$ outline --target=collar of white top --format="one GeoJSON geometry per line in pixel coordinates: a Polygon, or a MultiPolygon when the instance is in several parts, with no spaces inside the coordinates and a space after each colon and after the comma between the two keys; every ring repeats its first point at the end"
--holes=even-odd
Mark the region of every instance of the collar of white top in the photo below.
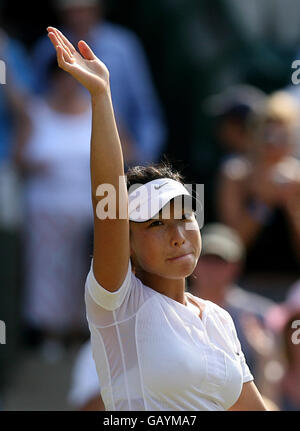
{"type": "Polygon", "coordinates": [[[139,186],[129,193],[128,199],[129,211],[129,220],[136,222],[144,222],[158,215],[159,211],[169,202],[176,197],[184,195],[192,197],[189,191],[185,188],[183,184],[175,180],[167,178],[160,178],[139,186]]]}

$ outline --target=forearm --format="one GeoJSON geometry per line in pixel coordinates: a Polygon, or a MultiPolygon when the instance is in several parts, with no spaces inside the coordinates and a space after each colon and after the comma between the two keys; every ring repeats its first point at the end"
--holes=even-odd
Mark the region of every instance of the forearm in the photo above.
{"type": "MultiPolygon", "coordinates": [[[[96,193],[98,186],[102,184],[108,184],[113,185],[118,197],[119,189],[119,177],[124,175],[124,163],[121,145],[114,114],[111,98],[109,89],[105,92],[98,95],[91,95],[92,109],[92,123],[91,146],[91,179],[93,200],[97,200],[96,193]]],[[[121,194],[126,192],[125,181],[123,181],[121,194]]]]}

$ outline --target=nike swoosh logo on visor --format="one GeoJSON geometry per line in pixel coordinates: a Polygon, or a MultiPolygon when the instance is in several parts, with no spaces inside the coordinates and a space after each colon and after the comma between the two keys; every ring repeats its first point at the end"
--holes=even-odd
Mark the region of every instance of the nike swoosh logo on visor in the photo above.
{"type": "Polygon", "coordinates": [[[165,185],[169,183],[166,183],[168,182],[161,184],[163,185],[158,186],[154,186],[155,190],[159,190],[161,188],[165,185]]]}

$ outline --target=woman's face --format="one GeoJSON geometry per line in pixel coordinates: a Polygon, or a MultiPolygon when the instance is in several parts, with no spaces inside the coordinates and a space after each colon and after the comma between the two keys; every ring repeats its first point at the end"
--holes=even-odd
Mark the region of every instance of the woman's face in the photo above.
{"type": "Polygon", "coordinates": [[[142,272],[170,279],[178,279],[187,277],[192,273],[197,263],[201,250],[201,239],[199,227],[194,214],[191,210],[188,212],[182,210],[182,219],[174,218],[174,205],[171,201],[170,208],[170,218],[162,218],[161,213],[157,219],[152,219],[146,222],[140,223],[130,222],[131,250],[131,256],[133,264],[137,273],[142,272]]]}

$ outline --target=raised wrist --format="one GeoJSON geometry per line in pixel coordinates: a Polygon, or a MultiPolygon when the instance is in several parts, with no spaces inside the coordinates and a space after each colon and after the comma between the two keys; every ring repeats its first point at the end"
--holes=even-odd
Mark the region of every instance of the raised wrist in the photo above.
{"type": "Polygon", "coordinates": [[[111,92],[109,83],[108,82],[105,86],[99,85],[100,86],[95,88],[91,91],[88,92],[90,92],[91,100],[98,100],[99,98],[103,98],[107,97],[111,98],[111,92]]]}

